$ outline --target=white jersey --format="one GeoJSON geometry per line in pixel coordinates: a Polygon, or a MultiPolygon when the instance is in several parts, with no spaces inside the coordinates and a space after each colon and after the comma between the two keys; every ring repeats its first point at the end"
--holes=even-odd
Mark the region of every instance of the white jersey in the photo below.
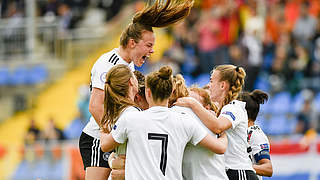
{"type": "MultiPolygon", "coordinates": [[[[99,58],[92,67],[91,74],[90,90],[92,90],[92,88],[97,88],[103,90],[104,90],[105,83],[106,77],[107,72],[114,66],[119,64],[123,64],[128,65],[131,70],[134,71],[134,66],[133,62],[129,63],[128,63],[122,59],[118,53],[118,48],[113,49],[113,50],[106,53],[99,57],[99,58]]],[[[95,138],[100,139],[100,129],[94,118],[91,116],[89,121],[88,123],[83,130],[83,132],[95,138]]]]}
{"type": "Polygon", "coordinates": [[[225,131],[228,138],[228,146],[226,151],[224,155],[225,157],[225,164],[227,169],[240,170],[250,170],[254,171],[252,165],[252,164],[247,152],[247,148],[249,147],[247,140],[248,119],[247,112],[245,108],[246,103],[238,100],[233,100],[222,108],[220,116],[222,116],[230,120],[232,124],[231,128],[225,131]]]}
{"type": "MultiPolygon", "coordinates": [[[[261,159],[269,159],[270,161],[270,145],[269,141],[267,137],[260,127],[257,125],[253,125],[248,128],[248,139],[247,139],[250,146],[249,150],[249,154],[253,164],[257,164],[261,159]]],[[[262,176],[258,176],[260,180],[262,180],[262,176]]]]}
{"type": "MultiPolygon", "coordinates": [[[[193,180],[197,179],[206,180],[228,180],[228,178],[225,170],[224,155],[216,154],[210,150],[199,145],[195,146],[189,143],[188,143],[184,151],[182,167],[182,171],[184,180],[193,180]]],[[[217,137],[217,135],[213,133],[205,126],[194,112],[189,108],[177,106],[170,108],[177,112],[184,112],[188,114],[210,134],[215,137],[217,137]]]]}
{"type": "Polygon", "coordinates": [[[208,133],[186,113],[178,113],[166,107],[155,106],[144,111],[127,113],[119,118],[111,133],[115,141],[119,143],[123,143],[127,141],[127,148],[125,166],[126,166],[125,177],[126,180],[182,180],[182,160],[185,147],[188,142],[189,142],[196,146],[208,133]]]}

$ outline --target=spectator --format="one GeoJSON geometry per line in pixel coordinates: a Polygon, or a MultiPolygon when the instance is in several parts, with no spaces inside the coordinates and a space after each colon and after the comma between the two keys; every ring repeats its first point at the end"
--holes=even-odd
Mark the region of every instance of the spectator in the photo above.
{"type": "Polygon", "coordinates": [[[25,144],[30,145],[34,143],[36,141],[40,139],[40,133],[41,133],[39,128],[37,126],[34,119],[32,117],[30,120],[30,124],[27,130],[27,132],[25,136],[25,144]]]}
{"type": "Polygon", "coordinates": [[[299,43],[303,46],[308,48],[309,50],[311,47],[310,40],[313,38],[316,32],[316,24],[317,24],[316,20],[313,16],[309,15],[308,10],[308,5],[307,3],[303,3],[300,7],[300,15],[297,21],[294,26],[293,33],[294,36],[298,42],[299,43]]]}
{"type": "Polygon", "coordinates": [[[49,120],[49,121],[46,127],[43,131],[42,135],[42,139],[46,140],[44,141],[60,140],[64,140],[65,138],[62,130],[56,126],[56,125],[53,118],[51,117],[49,120]]]}

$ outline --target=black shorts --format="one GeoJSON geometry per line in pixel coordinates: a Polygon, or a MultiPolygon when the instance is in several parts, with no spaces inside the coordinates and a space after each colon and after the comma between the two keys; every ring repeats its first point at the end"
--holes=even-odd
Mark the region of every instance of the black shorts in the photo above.
{"type": "Polygon", "coordinates": [[[259,180],[255,172],[251,170],[238,170],[228,169],[226,172],[229,179],[230,180],[259,180]]]}
{"type": "Polygon", "coordinates": [[[108,158],[111,153],[112,152],[103,152],[101,149],[100,144],[100,140],[86,134],[87,133],[82,132],[82,133],[79,140],[79,147],[83,163],[85,169],[88,167],[101,167],[110,168],[108,162],[108,158]]]}

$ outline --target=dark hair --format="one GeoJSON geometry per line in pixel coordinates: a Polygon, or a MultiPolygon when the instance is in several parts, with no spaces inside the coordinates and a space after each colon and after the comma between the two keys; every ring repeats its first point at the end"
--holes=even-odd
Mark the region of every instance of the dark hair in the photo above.
{"type": "Polygon", "coordinates": [[[156,71],[149,74],[146,78],[146,84],[147,88],[150,88],[152,95],[154,101],[157,102],[162,101],[169,98],[171,96],[173,88],[173,83],[172,70],[170,66],[163,66],[165,67],[161,67],[159,71],[156,71]]]}
{"type": "Polygon", "coordinates": [[[248,116],[249,119],[255,121],[260,109],[260,104],[264,104],[268,99],[268,94],[263,91],[259,90],[255,90],[251,92],[241,92],[239,95],[238,100],[246,102],[246,108],[248,116]]]}
{"type": "Polygon", "coordinates": [[[124,47],[128,47],[127,46],[129,39],[133,39],[137,43],[142,37],[142,31],[148,31],[153,32],[152,27],[165,27],[177,22],[183,19],[188,16],[195,0],[166,0],[166,3],[162,0],[156,0],[151,6],[151,1],[149,0],[147,6],[141,11],[137,12],[134,16],[132,21],[122,33],[120,39],[120,45],[124,47]]]}
{"type": "Polygon", "coordinates": [[[145,77],[141,72],[136,70],[135,72],[134,70],[134,75],[135,75],[138,81],[138,85],[139,89],[138,94],[144,97],[145,97],[145,77]]]}

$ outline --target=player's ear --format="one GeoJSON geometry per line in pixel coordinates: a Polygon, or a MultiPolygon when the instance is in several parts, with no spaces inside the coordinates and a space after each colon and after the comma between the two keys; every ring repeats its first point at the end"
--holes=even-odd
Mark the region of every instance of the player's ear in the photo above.
{"type": "Polygon", "coordinates": [[[128,46],[126,47],[133,48],[136,46],[136,41],[135,43],[134,39],[130,38],[128,42],[128,46]]]}
{"type": "Polygon", "coordinates": [[[229,83],[226,81],[222,81],[220,85],[220,88],[223,89],[229,89],[229,83]]]}

